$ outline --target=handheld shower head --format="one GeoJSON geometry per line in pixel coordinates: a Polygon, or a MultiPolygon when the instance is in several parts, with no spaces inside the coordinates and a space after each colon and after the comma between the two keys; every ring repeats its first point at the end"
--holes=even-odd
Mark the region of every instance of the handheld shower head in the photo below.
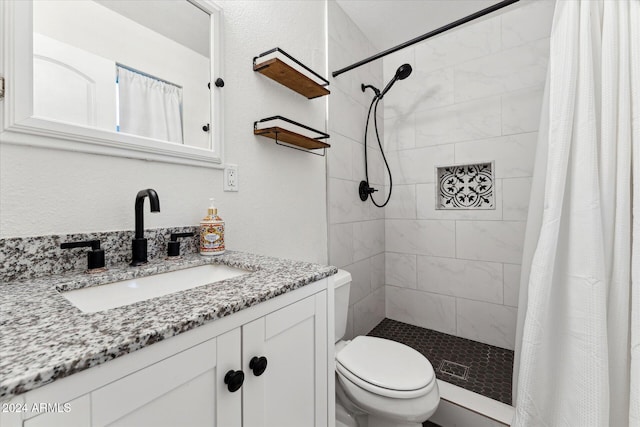
{"type": "Polygon", "coordinates": [[[402,80],[408,77],[412,72],[412,67],[408,64],[402,64],[397,70],[395,76],[397,79],[402,80]]]}
{"type": "Polygon", "coordinates": [[[397,70],[394,77],[392,79],[383,90],[377,98],[382,99],[385,94],[390,90],[394,83],[398,80],[402,80],[406,78],[410,75],[412,71],[412,67],[408,64],[402,64],[397,70]]]}

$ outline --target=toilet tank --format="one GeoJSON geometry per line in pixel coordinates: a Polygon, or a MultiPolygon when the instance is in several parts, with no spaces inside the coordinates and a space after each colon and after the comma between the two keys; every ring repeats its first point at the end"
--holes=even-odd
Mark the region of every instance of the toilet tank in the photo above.
{"type": "Polygon", "coordinates": [[[335,342],[337,342],[344,337],[346,330],[348,310],[349,304],[350,286],[352,278],[350,273],[344,270],[338,270],[338,273],[332,276],[335,290],[334,292],[335,306],[335,342]]]}

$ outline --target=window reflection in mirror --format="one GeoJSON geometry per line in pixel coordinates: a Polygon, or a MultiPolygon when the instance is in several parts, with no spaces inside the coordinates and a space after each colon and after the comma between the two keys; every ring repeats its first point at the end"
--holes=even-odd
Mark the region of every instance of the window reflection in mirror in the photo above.
{"type": "Polygon", "coordinates": [[[34,116],[76,125],[129,134],[206,149],[211,148],[210,133],[202,129],[211,122],[210,105],[210,16],[186,0],[36,0],[33,7],[34,25],[33,47],[34,51],[34,116]]]}

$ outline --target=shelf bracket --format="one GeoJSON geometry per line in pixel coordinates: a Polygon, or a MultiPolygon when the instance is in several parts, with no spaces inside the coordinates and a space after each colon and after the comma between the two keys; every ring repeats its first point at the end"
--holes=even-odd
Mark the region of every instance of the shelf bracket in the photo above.
{"type": "Polygon", "coordinates": [[[275,131],[275,142],[277,145],[289,148],[308,153],[323,157],[326,155],[326,147],[323,148],[323,150],[322,154],[317,153],[314,151],[308,149],[300,148],[291,145],[286,143],[281,143],[278,139],[278,131],[275,131]]]}

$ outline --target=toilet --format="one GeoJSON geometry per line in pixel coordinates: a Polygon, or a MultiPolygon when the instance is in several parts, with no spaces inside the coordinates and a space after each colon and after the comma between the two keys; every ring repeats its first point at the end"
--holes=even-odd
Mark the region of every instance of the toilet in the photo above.
{"type": "Polygon", "coordinates": [[[350,341],[342,341],[346,331],[351,275],[348,271],[340,270],[333,277],[335,289],[335,327],[336,401],[336,427],[419,427],[436,411],[439,401],[439,392],[434,371],[428,359],[415,350],[401,343],[376,337],[359,336],[350,341]]]}

